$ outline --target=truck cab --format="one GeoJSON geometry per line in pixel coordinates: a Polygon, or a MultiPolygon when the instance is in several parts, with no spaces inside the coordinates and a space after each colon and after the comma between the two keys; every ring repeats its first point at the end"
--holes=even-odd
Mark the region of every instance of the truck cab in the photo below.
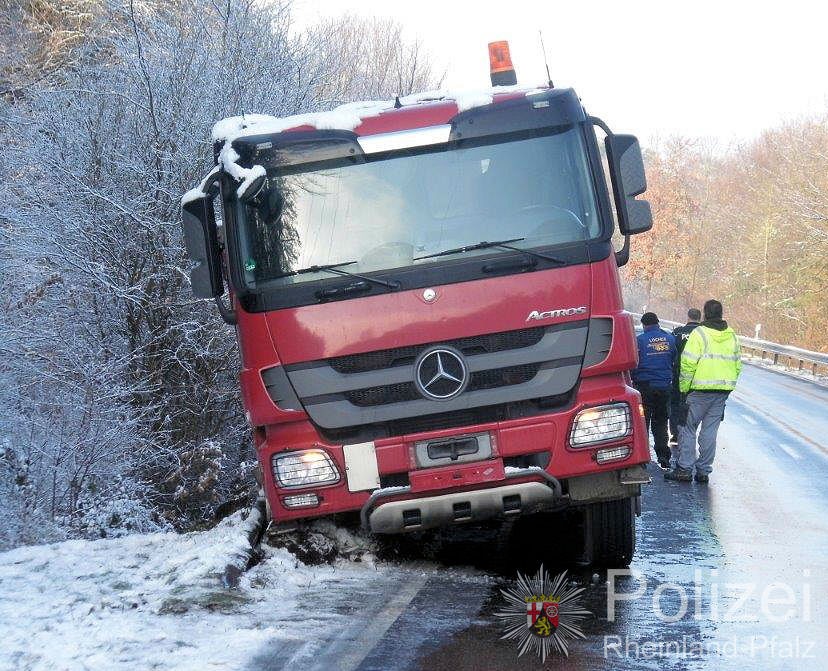
{"type": "Polygon", "coordinates": [[[328,112],[279,119],[258,114],[224,120],[214,127],[215,166],[202,183],[183,197],[183,225],[196,297],[215,298],[225,320],[235,325],[241,356],[240,386],[261,466],[264,491],[275,523],[352,512],[374,534],[396,534],[490,519],[576,511],[583,514],[588,559],[608,565],[627,565],[635,548],[634,519],[650,456],[639,397],[629,379],[638,359],[631,316],[624,311],[618,268],[629,256],[629,236],[651,228],[649,204],[637,198],[646,188],[641,153],[635,137],[612,134],[603,122],[587,114],[573,89],[511,87],[460,95],[424,94],[382,103],[351,104],[328,112]],[[616,252],[611,238],[618,230],[626,243],[616,252]],[[596,127],[606,134],[604,156],[599,148],[596,127]]]}

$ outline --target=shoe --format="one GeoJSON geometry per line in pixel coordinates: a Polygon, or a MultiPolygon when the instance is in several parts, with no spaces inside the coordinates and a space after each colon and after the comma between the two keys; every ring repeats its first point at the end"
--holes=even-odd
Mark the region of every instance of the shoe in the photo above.
{"type": "Polygon", "coordinates": [[[676,467],[676,468],[668,471],[664,473],[665,480],[670,480],[684,482],[688,482],[692,481],[692,472],[687,470],[676,467]]]}
{"type": "Polygon", "coordinates": [[[703,483],[708,483],[709,481],[709,475],[705,473],[702,473],[696,472],[694,477],[695,477],[696,482],[703,483]]]}
{"type": "Polygon", "coordinates": [[[665,460],[663,461],[659,461],[659,464],[662,469],[666,470],[670,470],[670,464],[669,460],[665,460]]]}

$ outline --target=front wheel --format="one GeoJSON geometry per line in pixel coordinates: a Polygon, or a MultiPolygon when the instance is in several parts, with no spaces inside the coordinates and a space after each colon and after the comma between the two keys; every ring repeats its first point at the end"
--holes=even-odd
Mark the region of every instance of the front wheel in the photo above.
{"type": "Polygon", "coordinates": [[[585,520],[587,545],[591,550],[593,564],[608,568],[623,568],[628,566],[634,556],[636,543],[635,528],[635,498],[627,498],[619,500],[594,503],[588,506],[585,512],[585,520]]]}

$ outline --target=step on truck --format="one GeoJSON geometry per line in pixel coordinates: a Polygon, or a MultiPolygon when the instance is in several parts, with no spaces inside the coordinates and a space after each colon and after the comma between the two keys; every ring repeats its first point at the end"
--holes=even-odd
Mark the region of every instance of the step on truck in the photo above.
{"type": "Polygon", "coordinates": [[[353,103],[333,110],[284,118],[252,114],[223,120],[213,128],[215,166],[201,183],[182,197],[183,227],[195,297],[215,299],[223,319],[235,326],[241,355],[240,384],[246,415],[252,427],[269,511],[276,524],[349,512],[374,534],[396,534],[515,516],[542,521],[552,514],[581,515],[586,561],[611,566],[628,565],[635,548],[635,519],[650,457],[640,398],[629,377],[638,359],[631,316],[624,311],[618,268],[630,258],[630,236],[651,229],[650,204],[638,198],[646,189],[642,155],[635,136],[613,134],[602,120],[588,115],[572,88],[519,88],[502,43],[491,53],[493,88],[480,92],[416,94],[386,102],[353,103]]]}

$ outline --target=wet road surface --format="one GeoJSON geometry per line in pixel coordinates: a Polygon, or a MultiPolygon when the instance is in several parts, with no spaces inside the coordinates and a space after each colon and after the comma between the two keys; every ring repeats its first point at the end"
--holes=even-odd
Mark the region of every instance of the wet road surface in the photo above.
{"type": "Polygon", "coordinates": [[[250,668],[271,669],[444,670],[448,671],[540,668],[553,669],[828,669],[828,388],[748,365],[738,389],[729,400],[710,484],[665,482],[655,464],[650,466],[653,483],[644,489],[642,515],[638,520],[638,549],[629,575],[609,576],[606,571],[571,569],[570,578],[585,589],[581,603],[594,614],[582,626],[585,639],[571,642],[569,658],[553,655],[544,664],[530,652],[518,659],[516,642],[501,640],[501,624],[493,614],[505,605],[499,590],[514,584],[514,573],[498,574],[484,567],[496,547],[490,542],[462,546],[473,566],[462,567],[412,561],[365,581],[344,585],[334,601],[351,604],[349,612],[340,612],[331,627],[309,629],[307,641],[273,641],[250,668]],[[609,600],[615,604],[610,618],[609,600]]]}

